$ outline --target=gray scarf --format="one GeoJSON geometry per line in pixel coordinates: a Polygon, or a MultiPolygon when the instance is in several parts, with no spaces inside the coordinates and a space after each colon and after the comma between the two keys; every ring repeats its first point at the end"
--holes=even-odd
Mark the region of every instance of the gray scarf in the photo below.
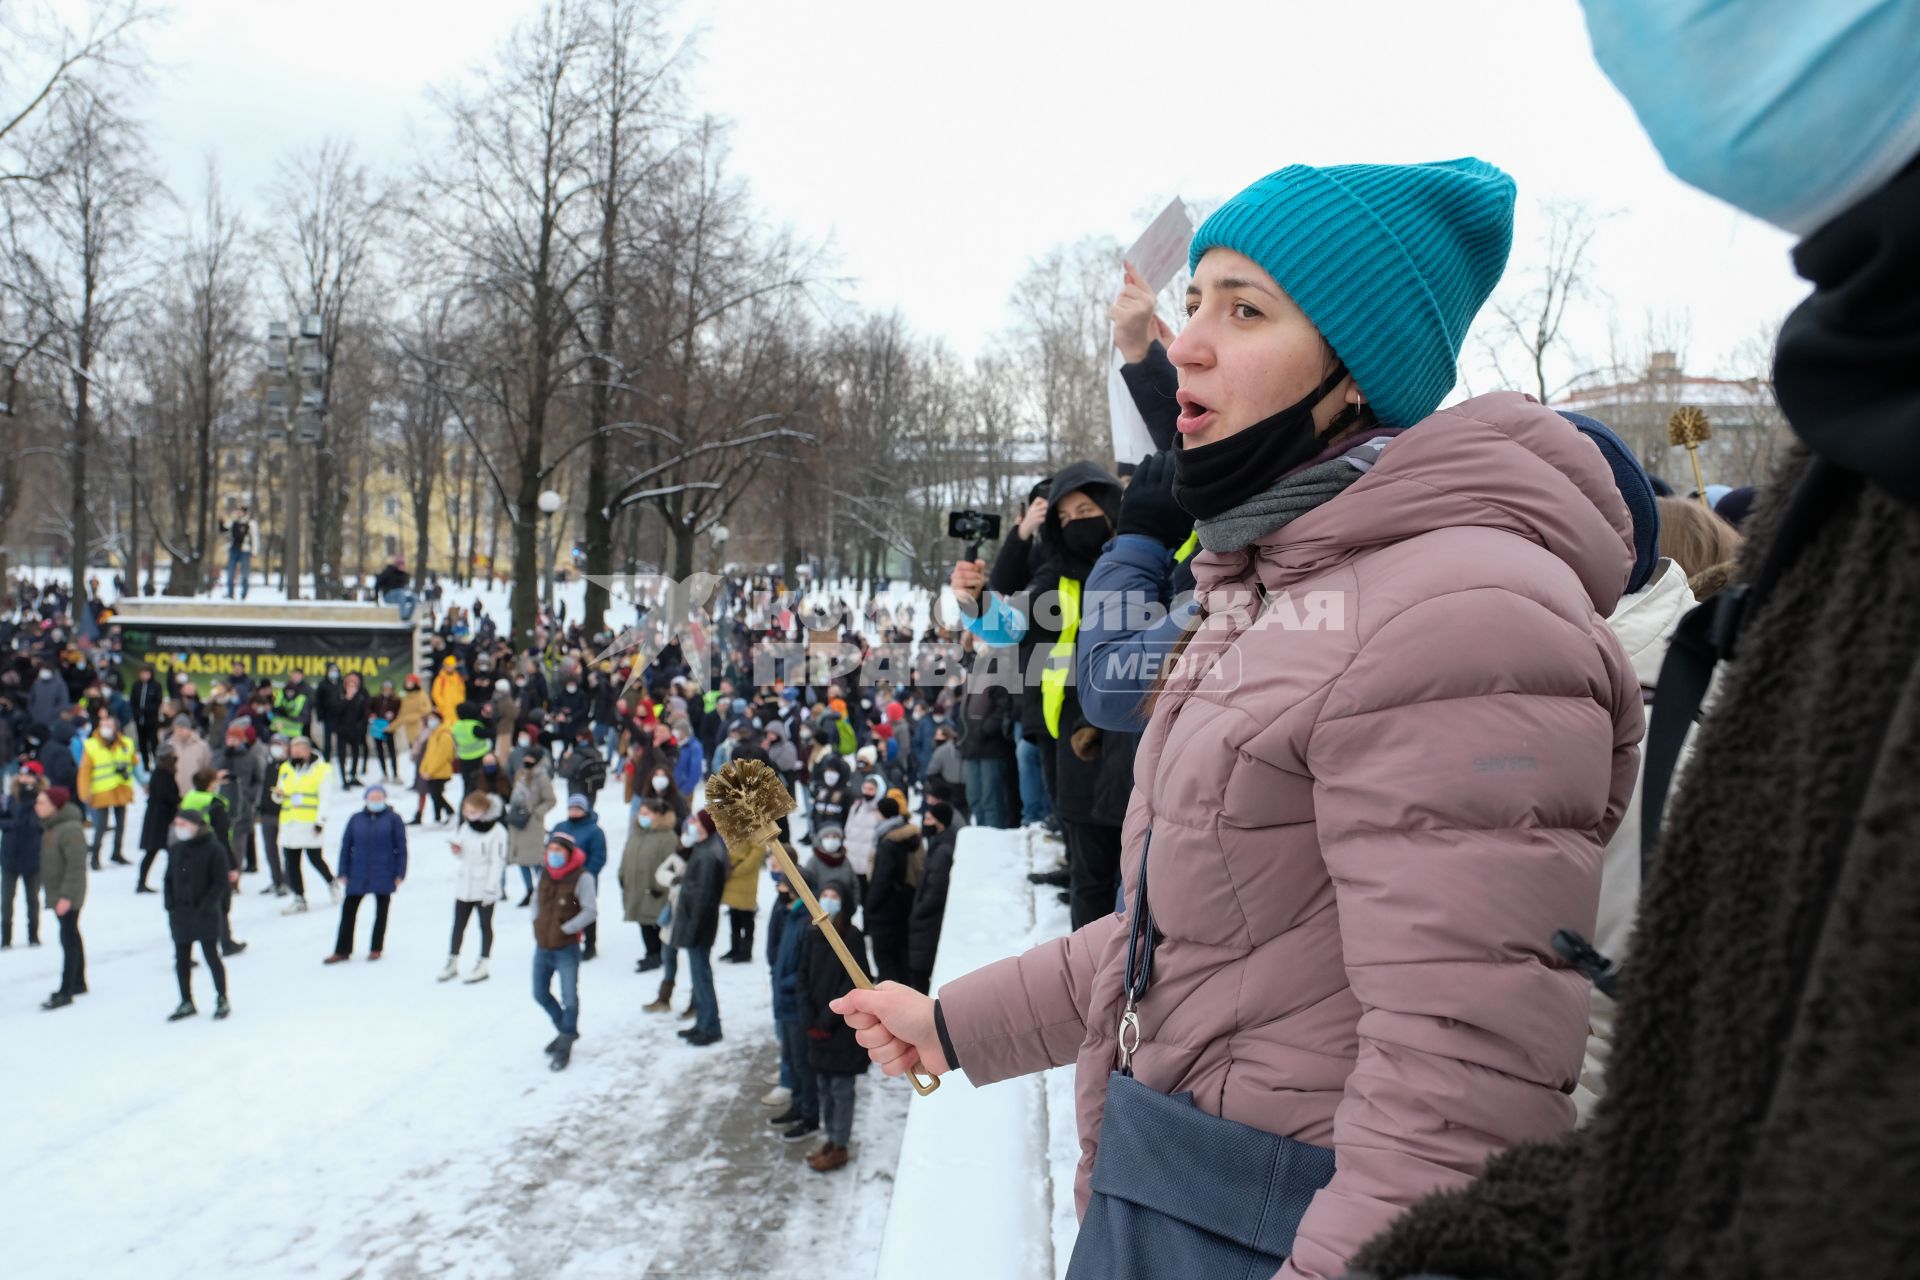
{"type": "Polygon", "coordinates": [[[1195,523],[1201,547],[1208,552],[1231,552],[1240,550],[1331,500],[1363,476],[1376,462],[1380,451],[1397,432],[1370,437],[1341,455],[1284,476],[1270,488],[1214,518],[1195,523]]]}

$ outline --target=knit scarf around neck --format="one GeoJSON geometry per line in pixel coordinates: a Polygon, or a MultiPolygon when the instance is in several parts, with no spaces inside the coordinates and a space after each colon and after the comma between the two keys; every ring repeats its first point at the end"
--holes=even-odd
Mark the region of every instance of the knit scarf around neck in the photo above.
{"type": "Polygon", "coordinates": [[[1380,451],[1400,430],[1381,428],[1341,442],[1327,454],[1280,478],[1274,485],[1212,519],[1197,521],[1195,528],[1202,548],[1209,552],[1232,552],[1241,550],[1337,496],[1371,469],[1380,451]]]}

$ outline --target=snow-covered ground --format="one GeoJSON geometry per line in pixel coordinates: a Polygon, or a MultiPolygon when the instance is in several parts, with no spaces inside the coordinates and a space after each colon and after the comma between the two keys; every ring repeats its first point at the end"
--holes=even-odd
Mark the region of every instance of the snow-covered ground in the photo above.
{"type": "MultiPolygon", "coordinates": [[[[639,931],[620,920],[618,888],[604,891],[600,958],[581,967],[582,1035],[569,1070],[552,1074],[541,1051],[553,1030],[530,996],[531,912],[507,902],[498,907],[491,981],[438,984],[453,911],[448,831],[411,828],[409,877],[394,899],[384,959],[365,961],[372,911],[362,910],[356,960],[323,968],[339,918],[308,872],[312,912],[283,917],[284,900],[260,893],[265,874],[246,878],[232,920],[250,949],[228,962],[234,1017],[215,1024],[207,971],[195,971],[200,1018],[167,1024],[177,997],[161,898],[133,895],[135,870],[117,866],[92,876],[82,920],[91,992],[66,1010],[42,1013],[37,1004],[57,985],[60,953],[51,916],[43,917],[43,947],[26,949],[16,916],[15,948],[0,953],[0,1075],[7,1083],[0,1127],[0,1221],[6,1222],[4,1275],[22,1280],[253,1276],[378,1277],[863,1277],[872,1274],[910,1089],[873,1072],[861,1081],[851,1167],[823,1177],[802,1163],[810,1144],[779,1142],[759,1101],[776,1061],[765,963],[715,965],[725,1040],[695,1049],[674,1035],[686,1022],[640,1011],[657,989],[657,974],[635,975],[639,931]]],[[[600,802],[615,868],[626,810],[613,786],[600,802]]],[[[335,836],[359,798],[339,795],[326,810],[335,836]]],[[[758,952],[773,894],[764,881],[758,952]]],[[[465,968],[478,952],[477,927],[468,928],[465,968]]],[[[411,817],[411,792],[394,795],[411,817]]]]}

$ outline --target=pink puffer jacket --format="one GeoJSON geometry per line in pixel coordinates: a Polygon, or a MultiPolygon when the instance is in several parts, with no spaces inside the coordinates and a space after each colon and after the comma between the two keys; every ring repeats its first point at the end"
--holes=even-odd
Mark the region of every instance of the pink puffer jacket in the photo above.
{"type": "MultiPolygon", "coordinates": [[[[1375,467],[1340,496],[1241,552],[1197,557],[1198,591],[1208,618],[1160,700],[1139,749],[1123,862],[1129,905],[1150,829],[1150,908],[1161,935],[1134,1073],[1156,1090],[1193,1093],[1204,1111],[1336,1150],[1338,1173],[1309,1206],[1283,1277],[1338,1277],[1355,1249],[1422,1195],[1469,1182],[1494,1151],[1569,1128],[1587,1028],[1588,982],[1559,964],[1548,943],[1555,929],[1593,927],[1603,851],[1634,786],[1643,713],[1636,675],[1604,620],[1624,587],[1633,554],[1629,518],[1600,453],[1559,416],[1520,394],[1500,392],[1439,412],[1385,446],[1375,467]]],[[[1082,1152],[1076,1193],[1083,1213],[1121,1011],[1126,923],[1116,916],[945,985],[940,1006],[959,1061],[975,1085],[1075,1062],[1082,1152]]]]}

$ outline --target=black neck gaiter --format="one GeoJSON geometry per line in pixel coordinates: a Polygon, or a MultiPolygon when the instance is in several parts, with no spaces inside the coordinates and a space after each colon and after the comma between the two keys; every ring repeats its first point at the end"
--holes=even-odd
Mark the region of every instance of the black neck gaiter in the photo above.
{"type": "Polygon", "coordinates": [[[1343,364],[1306,397],[1279,412],[1223,440],[1199,447],[1183,444],[1175,453],[1175,498],[1183,509],[1198,520],[1210,519],[1232,509],[1271,486],[1284,475],[1310,461],[1325,449],[1325,441],[1314,429],[1312,412],[1322,399],[1348,375],[1343,364]]]}
{"type": "Polygon", "coordinates": [[[1806,239],[1794,251],[1795,268],[1816,288],[1782,325],[1774,362],[1775,393],[1793,431],[1819,456],[1866,479],[1905,504],[1920,506],[1920,164],[1918,160],[1890,183],[1806,239]]]}

